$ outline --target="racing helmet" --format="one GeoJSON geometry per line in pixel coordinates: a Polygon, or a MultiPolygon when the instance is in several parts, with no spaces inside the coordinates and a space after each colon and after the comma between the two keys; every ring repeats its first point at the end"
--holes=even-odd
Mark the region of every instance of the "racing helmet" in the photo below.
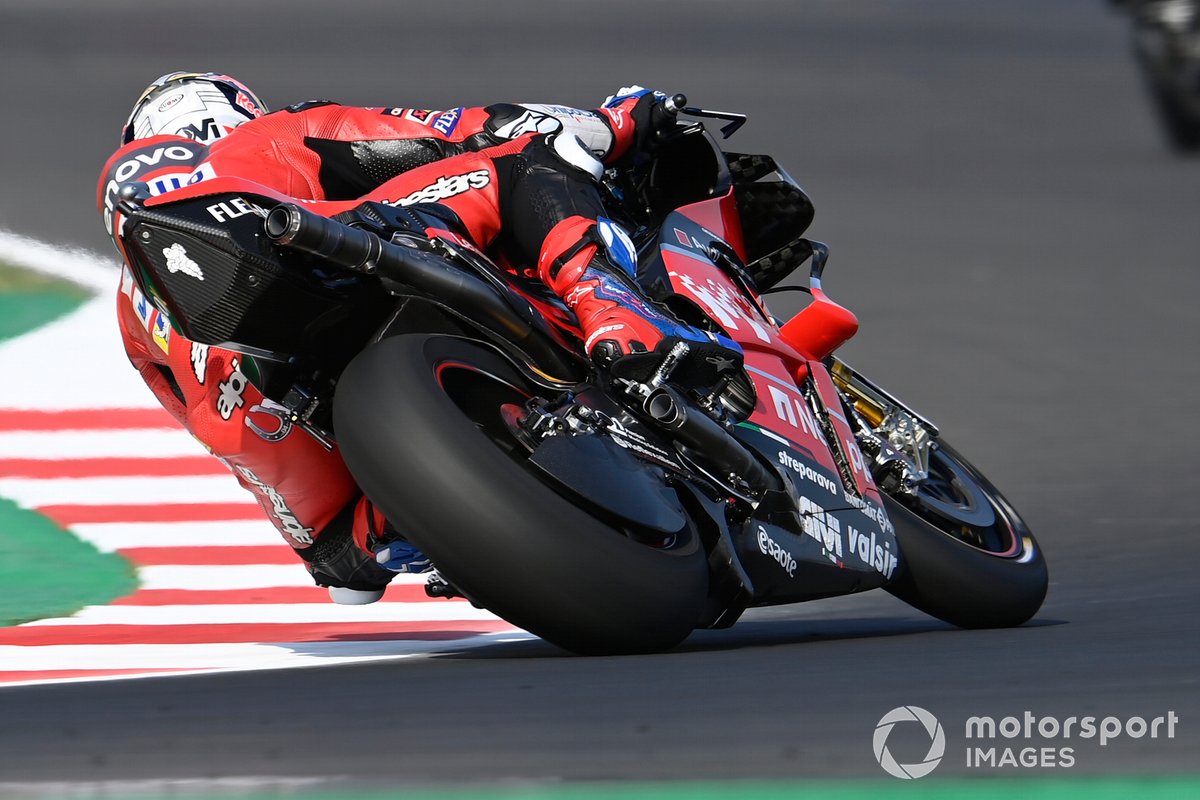
{"type": "Polygon", "coordinates": [[[209,145],[241,124],[268,112],[266,105],[242,83],[226,75],[214,73],[173,72],[162,76],[148,86],[135,104],[123,130],[122,144],[161,134],[184,136],[209,145]]]}

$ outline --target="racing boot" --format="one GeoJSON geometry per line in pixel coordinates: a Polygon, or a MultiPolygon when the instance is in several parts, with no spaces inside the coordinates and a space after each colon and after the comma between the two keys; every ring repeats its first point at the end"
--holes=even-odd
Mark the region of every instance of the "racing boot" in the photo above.
{"type": "Polygon", "coordinates": [[[624,229],[604,217],[594,221],[578,216],[566,219],[554,227],[544,242],[539,260],[539,274],[577,316],[584,338],[585,349],[595,363],[608,369],[614,377],[646,382],[664,365],[670,366],[669,381],[684,389],[702,393],[735,375],[743,366],[743,352],[737,343],[722,335],[711,333],[681,322],[667,310],[647,298],[636,284],[636,251],[624,229]]]}
{"type": "Polygon", "coordinates": [[[339,604],[358,605],[373,603],[381,599],[388,584],[397,573],[423,573],[433,568],[429,559],[391,527],[373,505],[363,497],[336,518],[316,536],[313,545],[297,551],[305,563],[316,584],[328,588],[331,600],[339,604]]]}

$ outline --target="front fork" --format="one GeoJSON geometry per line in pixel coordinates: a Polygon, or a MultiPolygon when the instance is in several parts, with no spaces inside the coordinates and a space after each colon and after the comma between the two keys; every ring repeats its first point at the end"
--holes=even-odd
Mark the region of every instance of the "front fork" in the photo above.
{"type": "Polygon", "coordinates": [[[914,494],[917,486],[929,477],[929,454],[939,434],[937,427],[882,388],[860,374],[840,359],[830,356],[827,360],[834,382],[842,394],[856,428],[856,435],[860,448],[869,460],[868,466],[881,490],[890,495],[914,494]]]}

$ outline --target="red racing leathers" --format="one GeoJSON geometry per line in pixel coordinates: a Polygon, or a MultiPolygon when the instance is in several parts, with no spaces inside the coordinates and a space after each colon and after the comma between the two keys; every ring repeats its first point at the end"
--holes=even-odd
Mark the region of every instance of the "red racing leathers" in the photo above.
{"type": "MultiPolygon", "coordinates": [[[[433,201],[453,209],[463,224],[465,235],[481,248],[491,246],[504,227],[516,256],[531,264],[538,260],[546,279],[583,269],[596,246],[577,246],[599,210],[597,195],[579,171],[561,162],[542,134],[565,129],[607,164],[623,157],[646,128],[649,95],[593,112],[558,106],[495,106],[437,111],[394,108],[355,108],[322,102],[302,104],[249,121],[208,147],[188,139],[162,136],[131,142],[112,155],[102,173],[98,197],[105,224],[123,256],[117,195],[123,185],[141,181],[156,195],[171,192],[181,197],[205,193],[204,183],[223,177],[247,178],[292,199],[322,201],[306,207],[328,215],[351,208],[368,199],[403,205],[433,201]],[[554,262],[566,252],[572,268],[554,262]]],[[[162,404],[251,491],[284,538],[305,559],[318,584],[375,590],[389,578],[368,555],[384,532],[384,520],[362,496],[340,457],[293,427],[248,379],[237,353],[185,340],[138,289],[126,268],[118,298],[118,319],[129,358],[162,404]]]]}

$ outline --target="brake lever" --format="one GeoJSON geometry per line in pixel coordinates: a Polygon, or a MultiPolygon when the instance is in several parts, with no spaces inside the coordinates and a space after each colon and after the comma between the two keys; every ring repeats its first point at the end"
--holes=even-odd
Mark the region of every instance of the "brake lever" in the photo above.
{"type": "Polygon", "coordinates": [[[746,115],[738,113],[703,109],[689,106],[681,108],[679,112],[695,117],[720,119],[731,121],[720,129],[723,139],[727,139],[744,125],[748,119],[746,115]]]}

